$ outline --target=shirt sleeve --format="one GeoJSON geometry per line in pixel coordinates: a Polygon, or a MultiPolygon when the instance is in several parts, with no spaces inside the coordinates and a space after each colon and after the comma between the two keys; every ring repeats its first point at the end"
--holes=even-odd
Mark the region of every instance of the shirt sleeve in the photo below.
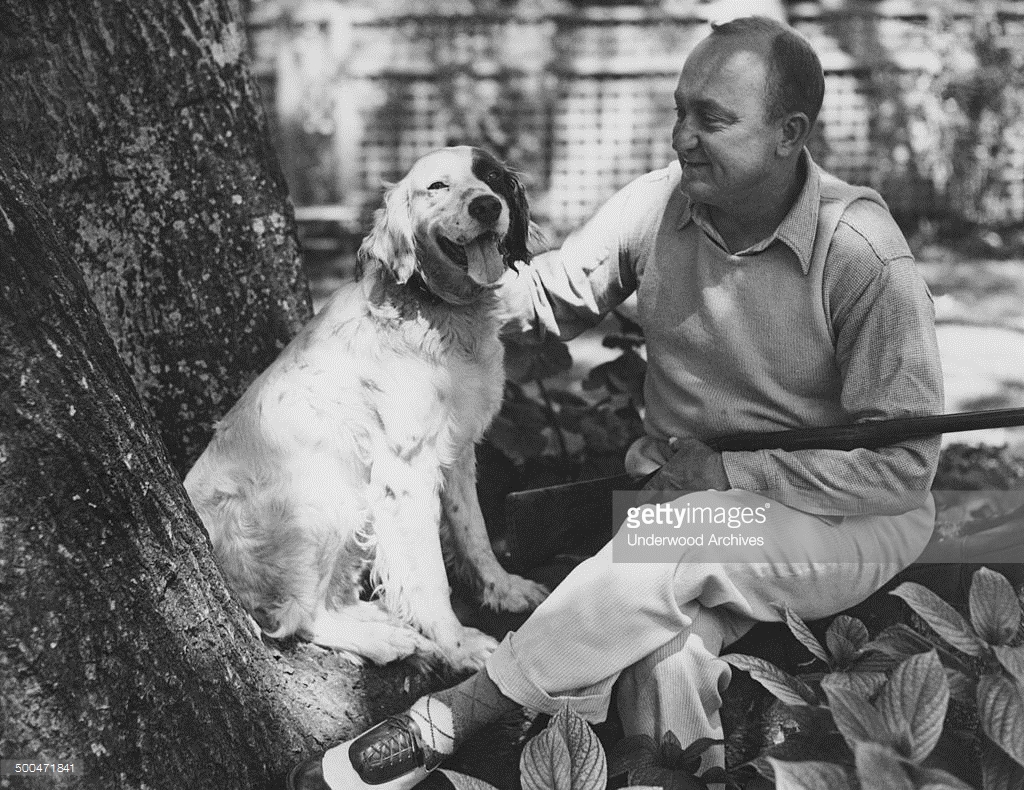
{"type": "MultiPolygon", "coordinates": [[[[826,267],[823,290],[834,333],[836,357],[842,379],[841,404],[852,422],[941,413],[943,409],[943,382],[934,325],[932,298],[894,221],[879,206],[855,204],[848,209],[835,234],[826,267]]],[[[899,514],[920,507],[926,500],[936,470],[941,439],[937,436],[911,440],[878,449],[735,452],[723,454],[730,485],[749,490],[760,490],[797,509],[824,515],[899,514]]]]}
{"type": "Polygon", "coordinates": [[[567,340],[598,324],[602,318],[636,290],[638,281],[637,267],[646,238],[645,231],[649,222],[652,203],[649,189],[644,190],[650,175],[636,180],[611,197],[588,222],[566,239],[560,248],[536,256],[531,263],[505,275],[498,288],[499,308],[504,334],[526,333],[532,331],[567,340]]]}

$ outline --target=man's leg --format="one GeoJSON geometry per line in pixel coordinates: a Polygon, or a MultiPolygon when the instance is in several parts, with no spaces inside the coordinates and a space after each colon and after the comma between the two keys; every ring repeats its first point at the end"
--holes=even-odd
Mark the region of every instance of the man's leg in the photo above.
{"type": "MultiPolygon", "coordinates": [[[[810,562],[804,567],[787,563],[729,569],[730,575],[758,618],[752,619],[727,606],[702,610],[690,629],[622,673],[616,688],[617,705],[626,735],[647,734],[659,739],[665,732],[673,731],[684,747],[700,737],[723,738],[720,717],[721,696],[731,679],[730,666],[718,657],[721,650],[744,635],[758,620],[779,619],[764,608],[783,603],[804,619],[813,620],[835,614],[860,602],[916,557],[930,534],[933,517],[930,509],[920,513],[894,517],[851,517],[821,533],[813,523],[808,533],[800,529],[789,533],[785,552],[796,559],[802,550],[811,561],[823,545],[805,542],[808,534],[840,541],[838,549],[823,550],[827,557],[850,556],[852,563],[810,562]],[[793,544],[792,538],[800,539],[804,546],[793,544]]],[[[724,764],[724,748],[707,752],[702,769],[724,764]]],[[[685,568],[680,569],[681,586],[685,587],[685,568]]],[[[784,530],[773,536],[780,544],[784,530]]]]}
{"type": "MultiPolygon", "coordinates": [[[[779,619],[772,604],[783,601],[809,619],[822,617],[854,605],[917,557],[933,530],[933,513],[924,509],[905,516],[849,519],[838,526],[774,502],[769,537],[757,563],[692,562],[695,555],[684,548],[672,563],[614,563],[611,544],[576,568],[515,634],[508,635],[488,661],[486,673],[506,698],[532,709],[554,715],[564,704],[588,720],[599,723],[606,716],[611,690],[620,673],[674,640],[686,646],[694,623],[700,623],[706,610],[718,609],[743,621],[779,619]],[[843,562],[819,562],[824,557],[841,557],[843,562]]],[[[701,672],[690,699],[700,701],[676,734],[684,744],[717,725],[722,671],[698,652],[698,662],[683,674],[701,672]]],[[[739,491],[693,493],[677,501],[676,505],[743,507],[764,503],[764,497],[739,491]]]]}
{"type": "MultiPolygon", "coordinates": [[[[719,713],[723,695],[731,679],[731,667],[718,657],[724,645],[737,639],[757,622],[730,615],[723,610],[702,608],[688,632],[684,632],[639,662],[623,671],[615,687],[617,707],[625,736],[645,734],[660,740],[665,733],[673,732],[684,747],[700,738],[724,739],[719,713]]],[[[715,765],[724,766],[724,746],[715,746],[705,752],[701,772],[715,765]]]]}

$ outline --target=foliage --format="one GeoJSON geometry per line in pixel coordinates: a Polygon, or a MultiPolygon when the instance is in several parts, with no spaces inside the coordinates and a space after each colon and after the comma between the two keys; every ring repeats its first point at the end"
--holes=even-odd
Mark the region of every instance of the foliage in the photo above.
{"type": "MultiPolygon", "coordinates": [[[[1024,102],[1023,58],[1008,29],[1014,23],[1002,16],[997,3],[978,2],[964,19],[961,6],[939,3],[930,6],[924,32],[930,49],[916,61],[908,62],[909,52],[885,52],[883,65],[872,72],[871,109],[872,168],[871,183],[883,193],[897,217],[921,219],[921,206],[928,206],[949,231],[960,231],[965,223],[993,228],[1018,222],[1024,207],[1007,174],[1014,172],[1024,133],[1020,112],[1024,102]]],[[[1002,246],[1004,241],[990,232],[983,237],[988,245],[1002,246]]]]}
{"type": "MultiPolygon", "coordinates": [[[[625,740],[616,746],[610,757],[606,757],[603,747],[588,723],[565,706],[550,721],[545,730],[526,743],[520,759],[520,777],[523,790],[605,790],[609,775],[627,774],[630,785],[624,790],[706,790],[709,783],[726,781],[725,772],[719,768],[710,769],[697,777],[703,751],[720,742],[702,738],[684,750],[673,733],[667,733],[660,744],[645,736],[625,740]]],[[[496,790],[493,786],[479,779],[442,768],[443,773],[457,790],[496,790]]]]}
{"type": "MultiPolygon", "coordinates": [[[[845,749],[833,761],[806,758],[822,756],[812,739],[806,754],[794,754],[786,744],[770,747],[750,763],[781,790],[884,790],[971,790],[965,779],[941,767],[940,742],[980,753],[982,790],[1020,790],[1024,785],[1024,604],[1006,578],[985,567],[974,573],[969,596],[969,614],[966,618],[923,586],[907,581],[893,591],[928,625],[925,634],[901,624],[888,627],[873,640],[862,622],[845,614],[832,620],[821,642],[794,612],[780,606],[780,615],[825,672],[796,677],[759,658],[737,654],[722,657],[733,667],[748,672],[790,711],[819,734],[838,736],[845,749]],[[949,714],[951,703],[973,708],[974,732],[963,733],[949,714]]],[[[519,763],[523,790],[605,790],[608,777],[625,775],[630,789],[704,790],[712,783],[740,788],[743,765],[728,772],[716,766],[698,775],[703,753],[722,742],[703,737],[685,748],[671,731],[658,742],[644,735],[622,739],[608,756],[588,724],[566,707],[551,719],[546,729],[526,744],[519,763]]],[[[446,769],[445,774],[457,790],[494,790],[488,783],[446,769]]]]}
{"type": "Polygon", "coordinates": [[[607,334],[602,341],[606,347],[621,349],[621,354],[610,361],[595,366],[582,379],[582,394],[572,391],[568,383],[568,375],[573,363],[568,347],[564,342],[551,338],[537,342],[506,340],[506,391],[502,409],[487,433],[487,440],[517,465],[556,466],[564,480],[619,472],[626,449],[642,432],[643,383],[647,364],[639,351],[644,341],[640,327],[619,313],[613,313],[619,324],[619,331],[607,334]]]}
{"type": "Polygon", "coordinates": [[[924,635],[903,624],[891,625],[872,640],[862,622],[844,615],[833,620],[822,644],[795,614],[785,609],[782,614],[795,636],[829,672],[819,677],[797,678],[761,659],[739,655],[723,656],[732,666],[747,671],[796,715],[826,712],[848,748],[838,761],[798,759],[782,759],[770,749],[753,761],[754,767],[775,781],[780,790],[824,788],[968,788],[963,778],[935,766],[936,747],[945,736],[950,742],[979,745],[983,790],[1009,790],[1024,787],[1024,642],[1021,600],[1005,577],[987,568],[980,568],[972,577],[968,618],[923,586],[908,581],[893,590],[928,626],[924,635]],[[969,708],[977,724],[973,732],[962,733],[947,715],[951,702],[969,708]]]}

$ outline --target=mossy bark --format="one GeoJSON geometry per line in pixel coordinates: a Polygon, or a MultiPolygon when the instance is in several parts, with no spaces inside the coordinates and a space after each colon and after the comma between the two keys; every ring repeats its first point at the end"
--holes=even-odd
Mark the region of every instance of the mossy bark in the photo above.
{"type": "MultiPolygon", "coordinates": [[[[0,404],[0,757],[76,759],[85,771],[60,786],[96,788],[171,788],[260,790],[297,758],[346,737],[403,706],[426,685],[407,665],[359,671],[327,652],[308,645],[267,646],[229,595],[179,478],[207,442],[214,422],[279,351],[310,312],[300,278],[293,218],[242,54],[241,34],[232,3],[219,0],[135,3],[124,0],[30,3],[0,0],[0,404]]],[[[0,787],[34,786],[41,780],[0,777],[0,787]]]]}
{"type": "MultiPolygon", "coordinates": [[[[425,683],[402,664],[372,672],[357,671],[332,654],[305,644],[276,650],[259,641],[247,617],[229,597],[208,542],[149,417],[87,291],[83,278],[18,169],[0,147],[0,754],[5,758],[77,760],[85,772],[66,787],[219,790],[259,790],[300,756],[349,735],[407,704],[425,683]]],[[[0,787],[34,786],[39,781],[0,777],[0,787]]]]}
{"type": "Polygon", "coordinates": [[[140,3],[130,0],[23,2],[0,0],[0,137],[28,170],[63,240],[73,254],[106,327],[157,424],[179,474],[184,474],[209,440],[214,422],[232,405],[251,380],[267,366],[311,313],[305,284],[301,279],[293,217],[279,165],[269,145],[266,120],[244,59],[244,38],[235,3],[230,0],[177,0],[167,3],[140,3]]]}

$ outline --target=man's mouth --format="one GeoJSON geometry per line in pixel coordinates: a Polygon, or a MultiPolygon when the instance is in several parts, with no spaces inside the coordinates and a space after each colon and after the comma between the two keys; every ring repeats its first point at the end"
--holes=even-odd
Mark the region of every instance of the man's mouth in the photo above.
{"type": "Polygon", "coordinates": [[[470,278],[482,285],[491,285],[501,277],[505,269],[503,256],[498,247],[499,239],[496,233],[487,232],[464,245],[458,245],[440,234],[436,236],[438,247],[453,263],[465,268],[470,278]]]}

